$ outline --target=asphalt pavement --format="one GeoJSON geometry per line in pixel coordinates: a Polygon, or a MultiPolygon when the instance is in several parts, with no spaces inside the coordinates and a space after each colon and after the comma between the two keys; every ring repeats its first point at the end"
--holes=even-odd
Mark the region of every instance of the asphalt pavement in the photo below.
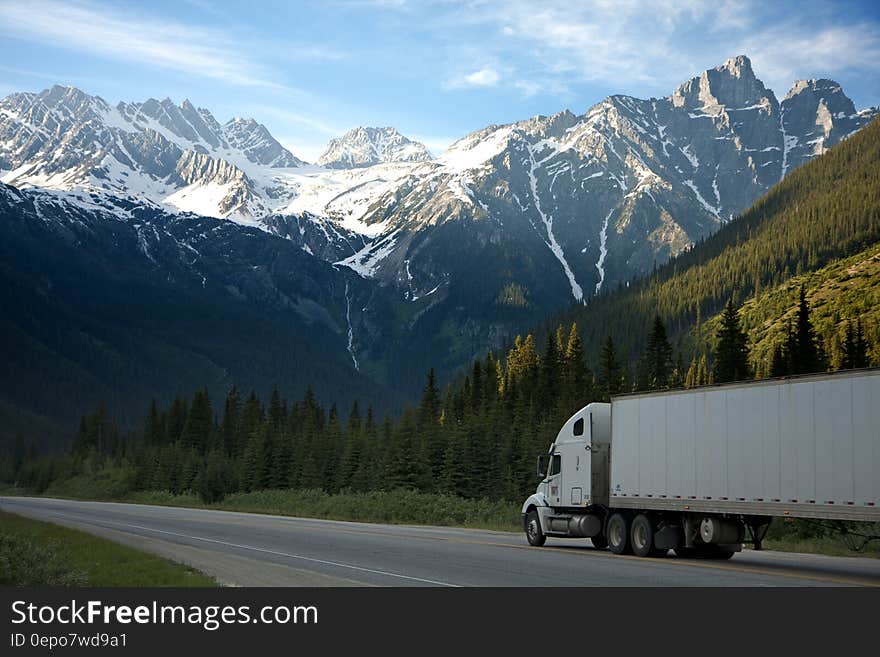
{"type": "Polygon", "coordinates": [[[724,562],[667,557],[655,559],[613,555],[593,548],[588,540],[548,539],[546,547],[529,547],[522,534],[453,528],[372,524],[186,508],[19,497],[0,497],[2,510],[79,529],[191,565],[227,585],[240,586],[818,586],[880,586],[880,560],[747,550],[724,562]]]}

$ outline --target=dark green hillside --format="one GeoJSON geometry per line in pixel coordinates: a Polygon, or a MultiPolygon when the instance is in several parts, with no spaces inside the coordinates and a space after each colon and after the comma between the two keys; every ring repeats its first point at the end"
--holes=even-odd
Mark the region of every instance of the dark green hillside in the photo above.
{"type": "Polygon", "coordinates": [[[819,269],[840,258],[859,253],[880,241],[880,123],[876,120],[865,129],[795,171],[739,217],[712,236],[657,270],[653,275],[591,301],[586,307],[573,308],[566,319],[576,320],[583,333],[589,359],[594,362],[607,335],[612,334],[621,354],[632,360],[644,345],[651,319],[658,312],[680,348],[688,352],[692,345],[685,332],[721,311],[729,296],[738,304],[755,295],[779,285],[794,276],[819,269]]]}
{"type": "Polygon", "coordinates": [[[273,384],[301,395],[310,385],[319,399],[345,403],[374,394],[392,407],[394,396],[356,372],[346,347],[344,319],[346,283],[356,292],[360,281],[353,273],[344,280],[331,266],[306,256],[289,241],[236,227],[228,222],[196,217],[172,217],[144,207],[130,223],[75,205],[34,202],[5,184],[0,190],[0,452],[18,436],[43,448],[68,440],[81,414],[104,405],[126,431],[140,422],[145,404],[153,397],[165,404],[176,396],[206,386],[214,397],[221,400],[233,383],[267,396],[273,384]],[[148,248],[142,234],[157,236],[148,248]],[[195,247],[200,259],[193,265],[195,247]]]}

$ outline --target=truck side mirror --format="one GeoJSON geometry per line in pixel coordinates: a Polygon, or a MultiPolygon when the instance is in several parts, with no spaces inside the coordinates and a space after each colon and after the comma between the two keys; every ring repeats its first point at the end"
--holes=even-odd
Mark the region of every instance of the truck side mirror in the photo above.
{"type": "Polygon", "coordinates": [[[540,454],[537,458],[537,478],[542,481],[545,477],[546,471],[546,454],[540,454]]]}

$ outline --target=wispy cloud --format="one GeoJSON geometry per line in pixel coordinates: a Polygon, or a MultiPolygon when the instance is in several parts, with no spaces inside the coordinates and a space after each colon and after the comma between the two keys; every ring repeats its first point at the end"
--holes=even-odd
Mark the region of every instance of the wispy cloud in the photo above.
{"type": "Polygon", "coordinates": [[[865,25],[820,27],[790,23],[785,25],[771,28],[743,39],[739,48],[750,54],[755,68],[769,86],[779,91],[786,89],[797,79],[837,75],[847,72],[868,72],[872,77],[877,74],[876,62],[880,61],[880,27],[865,25]]]}
{"type": "Polygon", "coordinates": [[[454,77],[446,83],[446,87],[451,89],[466,88],[493,87],[497,85],[501,79],[500,73],[495,69],[491,67],[484,67],[470,73],[454,77]]]}
{"type": "Polygon", "coordinates": [[[283,88],[263,67],[248,57],[244,48],[237,48],[234,40],[227,35],[201,27],[125,14],[87,4],[62,3],[49,0],[38,0],[27,3],[0,3],[0,32],[7,36],[33,40],[119,60],[128,61],[247,87],[283,88]]]}
{"type": "Polygon", "coordinates": [[[754,59],[756,72],[777,91],[784,90],[796,77],[819,71],[832,75],[846,71],[875,72],[880,50],[880,24],[876,22],[847,22],[847,12],[820,0],[802,0],[797,13],[751,0],[720,0],[712,3],[695,0],[594,0],[588,3],[572,3],[565,0],[545,0],[539,4],[527,0],[509,0],[501,6],[490,3],[476,3],[444,20],[443,29],[457,22],[481,29],[488,37],[477,42],[477,57],[500,59],[512,63],[504,78],[520,81],[513,85],[526,95],[555,89],[562,90],[574,81],[602,83],[647,92],[670,92],[674,86],[706,67],[722,63],[728,57],[746,53],[754,59]],[[516,67],[530,66],[529,72],[518,71],[516,67]]]}

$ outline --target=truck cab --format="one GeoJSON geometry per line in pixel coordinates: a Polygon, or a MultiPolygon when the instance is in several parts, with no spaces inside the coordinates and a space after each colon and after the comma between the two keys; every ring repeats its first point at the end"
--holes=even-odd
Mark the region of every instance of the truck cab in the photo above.
{"type": "Polygon", "coordinates": [[[523,526],[529,539],[543,542],[540,537],[551,536],[591,538],[601,535],[605,508],[608,503],[608,485],[611,430],[611,405],[606,403],[591,403],[572,415],[562,427],[547,453],[538,457],[538,475],[541,479],[536,491],[524,504],[522,510],[523,526]]]}

